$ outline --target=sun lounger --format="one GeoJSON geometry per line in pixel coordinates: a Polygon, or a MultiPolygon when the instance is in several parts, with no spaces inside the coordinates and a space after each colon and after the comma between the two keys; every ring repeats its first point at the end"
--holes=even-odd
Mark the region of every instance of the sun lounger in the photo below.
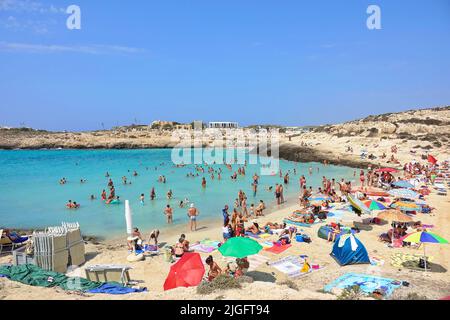
{"type": "Polygon", "coordinates": [[[85,267],[86,278],[91,281],[102,282],[116,282],[121,283],[126,286],[131,280],[130,279],[129,270],[133,268],[125,265],[93,265],[85,267]]]}
{"type": "Polygon", "coordinates": [[[3,236],[3,229],[0,229],[0,254],[4,253],[2,252],[12,253],[15,249],[20,247],[24,245],[26,241],[30,238],[30,236],[22,237],[25,239],[26,237],[26,240],[18,242],[15,242],[11,241],[11,239],[6,236],[3,236]],[[10,249],[6,251],[5,248],[9,248],[10,249]]]}

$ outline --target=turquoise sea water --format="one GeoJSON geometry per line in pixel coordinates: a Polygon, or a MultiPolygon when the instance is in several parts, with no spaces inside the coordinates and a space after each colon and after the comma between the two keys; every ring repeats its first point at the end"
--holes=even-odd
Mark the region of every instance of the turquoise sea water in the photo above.
{"type": "MultiPolygon", "coordinates": [[[[32,151],[26,150],[0,151],[0,227],[31,228],[42,228],[47,226],[58,225],[63,221],[71,222],[78,221],[84,234],[112,237],[125,233],[124,205],[105,205],[100,199],[101,190],[107,189],[108,178],[104,175],[108,171],[116,186],[116,193],[122,200],[129,199],[133,214],[133,224],[145,230],[166,225],[163,210],[167,204],[166,193],[171,188],[175,197],[169,202],[174,209],[174,224],[187,223],[186,210],[178,207],[179,201],[186,198],[193,202],[200,211],[200,217],[217,218],[221,219],[221,210],[226,203],[232,208],[238,192],[241,188],[248,196],[248,205],[255,203],[262,199],[269,205],[274,203],[274,193],[266,191],[264,187],[283,181],[279,176],[262,176],[256,197],[254,197],[251,186],[252,176],[255,172],[259,174],[259,165],[247,165],[246,176],[238,176],[237,182],[230,179],[231,172],[223,165],[213,165],[217,168],[222,167],[222,180],[212,179],[206,171],[207,189],[201,189],[201,173],[199,177],[185,177],[188,172],[195,173],[194,165],[176,169],[171,161],[171,149],[155,149],[151,150],[44,150],[32,151]],[[69,199],[82,204],[79,210],[67,210],[65,205],[69,199]],[[149,198],[151,187],[155,187],[157,198],[153,203],[149,198]],[[168,183],[162,184],[157,181],[160,175],[165,175],[168,183]],[[122,185],[122,176],[127,176],[132,185],[122,185]],[[145,204],[141,206],[139,198],[141,193],[145,193],[145,204]],[[69,182],[65,185],[60,185],[59,181],[64,176],[69,182]],[[90,201],[90,194],[96,195],[97,200],[90,201]],[[139,173],[137,177],[132,176],[134,169],[139,173]],[[81,178],[88,180],[83,184],[79,183],[81,178]]],[[[307,184],[315,187],[320,186],[323,174],[328,177],[352,179],[353,169],[345,167],[327,166],[317,163],[299,163],[280,161],[280,168],[284,173],[290,170],[291,183],[285,187],[286,197],[298,195],[300,174],[304,174],[307,179],[307,184]],[[308,167],[314,167],[313,176],[308,174],[308,167]],[[295,167],[297,171],[297,176],[292,172],[295,167]]],[[[238,165],[233,165],[233,171],[237,171],[238,165]]]]}

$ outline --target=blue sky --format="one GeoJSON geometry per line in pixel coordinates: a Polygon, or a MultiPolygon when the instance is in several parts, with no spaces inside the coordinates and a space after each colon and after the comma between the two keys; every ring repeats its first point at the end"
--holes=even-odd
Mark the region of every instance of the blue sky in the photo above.
{"type": "Polygon", "coordinates": [[[207,121],[238,121],[243,124],[270,123],[288,125],[313,125],[345,121],[373,114],[450,104],[450,0],[347,1],[197,0],[188,1],[160,0],[110,1],[0,0],[0,125],[17,126],[22,125],[53,130],[87,130],[133,123],[148,123],[156,119],[189,122],[196,119],[207,121]],[[82,30],[67,30],[65,9],[72,4],[80,5],[82,30]],[[367,8],[371,3],[381,7],[382,30],[368,30],[366,26],[367,8]]]}

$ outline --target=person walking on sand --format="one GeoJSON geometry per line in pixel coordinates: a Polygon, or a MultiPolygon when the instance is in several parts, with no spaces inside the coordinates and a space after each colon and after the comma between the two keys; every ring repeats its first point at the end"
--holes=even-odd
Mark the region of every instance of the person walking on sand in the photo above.
{"type": "Polygon", "coordinates": [[[199,214],[199,212],[197,208],[196,209],[194,203],[191,203],[190,207],[187,214],[189,218],[190,222],[190,230],[192,231],[196,231],[197,229],[197,217],[199,214]]]}
{"type": "Polygon", "coordinates": [[[173,209],[169,206],[171,205],[167,205],[164,211],[164,215],[165,214],[167,218],[167,222],[168,224],[172,224],[173,222],[173,209]]]}

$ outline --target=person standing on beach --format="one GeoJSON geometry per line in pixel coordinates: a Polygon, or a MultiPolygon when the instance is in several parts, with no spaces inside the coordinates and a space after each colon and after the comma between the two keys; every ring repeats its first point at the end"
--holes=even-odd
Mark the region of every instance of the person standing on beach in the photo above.
{"type": "Polygon", "coordinates": [[[276,183],[275,190],[275,194],[277,205],[280,205],[281,204],[281,200],[280,187],[278,183],[276,183]]]}
{"type": "Polygon", "coordinates": [[[242,209],[242,213],[246,219],[247,217],[248,219],[249,213],[248,215],[247,202],[247,198],[244,193],[244,197],[241,205],[242,209]]]}
{"type": "Polygon", "coordinates": [[[226,204],[222,210],[223,217],[224,221],[224,225],[227,220],[229,221],[230,216],[228,212],[229,208],[228,204],[227,206],[226,204]]]}
{"type": "Polygon", "coordinates": [[[194,203],[191,203],[190,207],[188,210],[188,216],[190,220],[190,230],[192,231],[196,231],[197,229],[197,217],[199,214],[199,212],[197,208],[195,208],[194,203]]]}
{"type": "Polygon", "coordinates": [[[365,177],[364,170],[361,170],[360,173],[360,179],[361,185],[361,189],[363,189],[364,185],[365,177]]]}
{"type": "Polygon", "coordinates": [[[173,222],[173,209],[169,206],[171,205],[167,205],[164,211],[164,215],[165,214],[167,218],[167,222],[168,224],[172,224],[173,222]]]}

